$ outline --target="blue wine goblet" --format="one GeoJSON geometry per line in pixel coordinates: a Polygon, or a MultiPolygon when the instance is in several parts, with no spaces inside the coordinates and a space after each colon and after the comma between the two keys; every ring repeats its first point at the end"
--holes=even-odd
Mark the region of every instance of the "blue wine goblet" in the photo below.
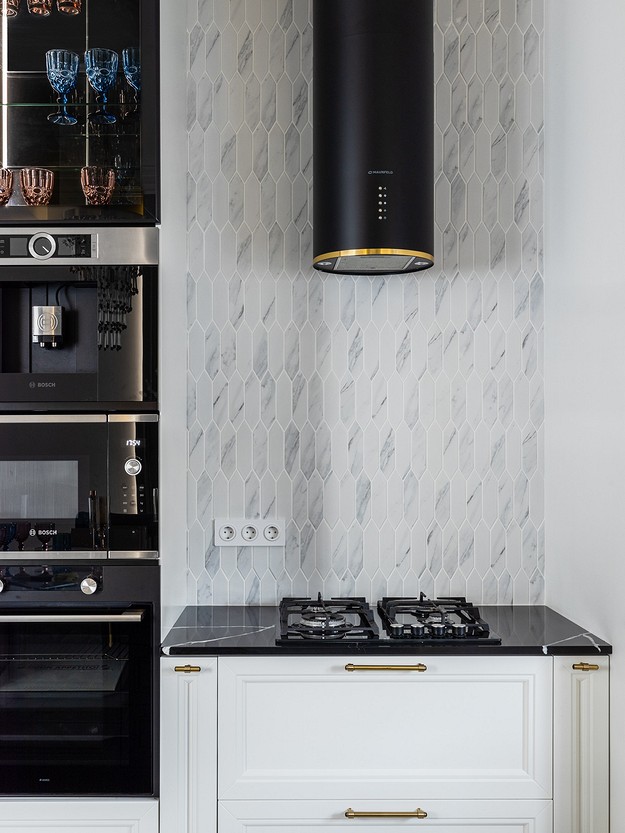
{"type": "Polygon", "coordinates": [[[138,94],[141,89],[141,66],[140,49],[137,47],[127,47],[122,50],[122,63],[124,75],[128,83],[134,92],[134,107],[124,115],[129,116],[137,113],[138,109],[138,94]]]}
{"type": "Polygon", "coordinates": [[[89,83],[96,92],[99,109],[89,115],[89,120],[95,124],[111,124],[116,122],[116,117],[106,110],[108,90],[114,85],[116,81],[119,59],[117,54],[114,50],[99,48],[94,48],[85,52],[85,58],[86,72],[89,83]]]}
{"type": "Polygon", "coordinates": [[[74,125],[78,120],[67,111],[67,95],[75,87],[79,65],[79,57],[76,53],[61,49],[55,49],[46,52],[46,66],[48,79],[53,88],[60,96],[57,101],[61,108],[56,112],[48,115],[48,120],[59,125],[74,125]]]}

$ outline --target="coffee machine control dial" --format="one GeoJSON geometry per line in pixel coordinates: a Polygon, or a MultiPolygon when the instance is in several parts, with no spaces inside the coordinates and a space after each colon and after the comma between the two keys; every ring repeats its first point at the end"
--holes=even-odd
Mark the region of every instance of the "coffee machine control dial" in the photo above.
{"type": "Polygon", "coordinates": [[[51,258],[55,254],[57,247],[57,242],[53,236],[44,232],[33,235],[30,239],[28,245],[28,251],[33,258],[40,260],[45,260],[51,258]]]}

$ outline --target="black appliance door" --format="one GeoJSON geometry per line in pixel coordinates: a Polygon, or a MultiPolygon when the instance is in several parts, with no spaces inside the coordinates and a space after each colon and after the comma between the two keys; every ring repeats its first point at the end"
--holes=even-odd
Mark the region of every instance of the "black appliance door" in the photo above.
{"type": "Polygon", "coordinates": [[[152,612],[149,605],[120,608],[52,608],[20,607],[0,611],[0,794],[44,796],[152,795],[153,791],[152,764],[153,699],[152,694],[152,612]]]}
{"type": "Polygon", "coordinates": [[[108,431],[106,415],[38,415],[0,416],[0,558],[46,554],[50,557],[81,553],[92,557],[106,557],[108,510],[108,431]]]}

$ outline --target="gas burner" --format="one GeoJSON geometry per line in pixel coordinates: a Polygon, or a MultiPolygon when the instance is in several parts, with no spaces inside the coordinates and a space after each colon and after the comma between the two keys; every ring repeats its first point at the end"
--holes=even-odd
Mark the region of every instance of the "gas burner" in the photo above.
{"type": "Polygon", "coordinates": [[[445,597],[431,601],[422,592],[419,598],[386,597],[378,602],[378,610],[388,636],[393,639],[417,641],[421,644],[501,644],[501,638],[491,635],[489,626],[480,616],[478,608],[463,597],[445,597]]]}
{"type": "Polygon", "coordinates": [[[324,641],[360,641],[378,638],[378,629],[374,621],[373,612],[364,598],[334,598],[323,600],[320,593],[315,601],[309,598],[284,598],[280,604],[280,637],[276,644],[309,644],[324,641]]]}

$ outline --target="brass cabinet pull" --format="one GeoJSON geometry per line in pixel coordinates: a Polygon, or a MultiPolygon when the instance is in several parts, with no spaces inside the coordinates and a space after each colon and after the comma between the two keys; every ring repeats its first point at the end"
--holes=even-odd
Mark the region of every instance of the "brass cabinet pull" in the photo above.
{"type": "Polygon", "coordinates": [[[184,666],[175,666],[174,669],[175,672],[188,673],[197,673],[201,671],[201,667],[197,666],[186,665],[184,666]]]}
{"type": "Polygon", "coordinates": [[[572,664],[572,669],[578,671],[596,671],[600,669],[600,666],[597,664],[592,664],[584,662],[579,663],[572,664]]]}
{"type": "Polygon", "coordinates": [[[427,670],[427,666],[421,663],[414,665],[355,665],[351,663],[345,664],[345,670],[349,672],[358,671],[411,671],[424,672],[427,670]]]}
{"type": "Polygon", "coordinates": [[[419,808],[414,811],[401,812],[399,811],[377,812],[355,811],[349,808],[345,812],[345,817],[349,819],[360,818],[411,818],[424,819],[428,816],[427,812],[419,808]]]}

